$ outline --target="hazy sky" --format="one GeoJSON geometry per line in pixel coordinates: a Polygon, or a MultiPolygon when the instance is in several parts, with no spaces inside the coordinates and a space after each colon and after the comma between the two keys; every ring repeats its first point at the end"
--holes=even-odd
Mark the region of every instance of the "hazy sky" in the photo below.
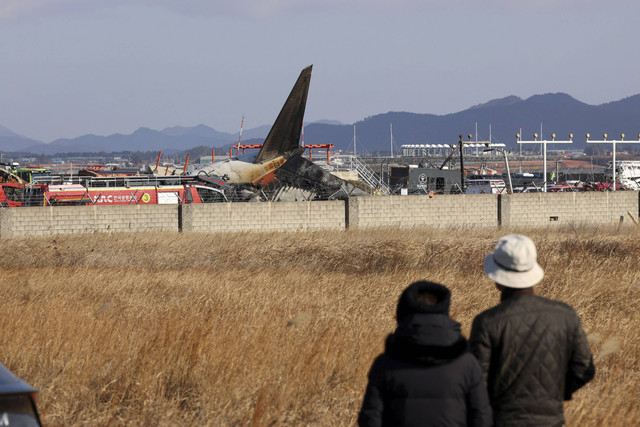
{"type": "Polygon", "coordinates": [[[350,123],[387,111],[446,114],[510,94],[522,97],[552,92],[564,92],[588,104],[604,103],[640,93],[640,62],[637,27],[640,5],[637,0],[165,0],[0,0],[0,124],[19,134],[47,142],[58,138],[94,134],[130,133],[141,126],[159,130],[170,126],[193,126],[201,123],[222,131],[237,132],[244,112],[246,128],[272,123],[302,68],[314,64],[305,121],[329,119],[350,123]]]}

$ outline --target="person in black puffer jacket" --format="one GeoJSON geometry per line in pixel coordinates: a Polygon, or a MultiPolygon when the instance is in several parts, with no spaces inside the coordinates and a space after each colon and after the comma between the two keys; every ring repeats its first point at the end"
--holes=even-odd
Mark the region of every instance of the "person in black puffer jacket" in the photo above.
{"type": "Polygon", "coordinates": [[[488,390],[496,426],[564,426],[563,401],[571,399],[572,395],[594,377],[595,369],[589,344],[578,315],[569,305],[533,294],[533,287],[544,278],[544,271],[537,261],[537,250],[532,240],[525,235],[511,234],[499,239],[494,251],[485,258],[484,269],[487,276],[494,281],[501,294],[501,303],[481,313],[474,319],[470,335],[470,349],[479,361],[488,390]]]}
{"type": "Polygon", "coordinates": [[[385,352],[376,358],[370,370],[368,384],[358,419],[359,426],[491,426],[492,415],[486,388],[483,382],[480,366],[477,361],[468,351],[467,341],[461,334],[459,324],[449,317],[450,291],[443,285],[425,281],[412,283],[402,294],[398,303],[396,316],[398,325],[394,333],[388,336],[385,345],[385,352]]]}

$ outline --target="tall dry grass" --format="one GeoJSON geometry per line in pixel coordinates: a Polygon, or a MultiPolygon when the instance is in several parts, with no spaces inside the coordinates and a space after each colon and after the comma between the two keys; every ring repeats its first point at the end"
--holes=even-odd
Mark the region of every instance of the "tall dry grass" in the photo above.
{"type": "Polygon", "coordinates": [[[536,292],[569,303],[577,310],[589,335],[596,361],[597,377],[566,404],[567,425],[637,425],[640,419],[640,342],[638,338],[640,297],[640,231],[635,228],[614,229],[518,230],[395,230],[270,234],[100,234],[4,240],[0,259],[2,306],[0,313],[0,361],[40,390],[38,403],[45,425],[349,425],[355,422],[371,361],[382,350],[384,337],[394,329],[394,309],[401,290],[412,281],[424,278],[440,282],[452,288],[452,316],[461,322],[467,336],[474,315],[498,302],[498,294],[482,271],[482,261],[501,235],[512,231],[525,232],[536,241],[546,276],[536,292]]]}

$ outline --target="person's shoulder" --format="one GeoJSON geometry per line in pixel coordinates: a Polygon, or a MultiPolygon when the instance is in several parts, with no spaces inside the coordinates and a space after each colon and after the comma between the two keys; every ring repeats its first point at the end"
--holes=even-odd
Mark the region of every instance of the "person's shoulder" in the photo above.
{"type": "Polygon", "coordinates": [[[477,358],[470,351],[466,351],[452,362],[453,367],[457,373],[458,372],[463,376],[467,378],[472,378],[481,379],[482,375],[482,370],[479,362],[477,358]]]}
{"type": "Polygon", "coordinates": [[[479,363],[476,357],[469,351],[466,351],[456,359],[456,361],[468,367],[473,368],[475,369],[477,366],[478,370],[480,367],[479,363]]]}
{"type": "Polygon", "coordinates": [[[474,343],[478,341],[483,334],[489,331],[497,324],[501,323],[500,319],[503,308],[500,304],[483,311],[477,315],[473,319],[470,336],[469,340],[472,348],[474,347],[474,343]]]}
{"type": "Polygon", "coordinates": [[[383,367],[393,361],[393,359],[388,353],[384,352],[380,354],[373,360],[372,367],[379,367],[377,368],[383,367]]]}
{"type": "Polygon", "coordinates": [[[390,363],[392,363],[388,354],[382,353],[375,358],[372,363],[368,375],[369,379],[372,380],[377,381],[385,377],[385,372],[389,370],[390,363]]]}
{"type": "Polygon", "coordinates": [[[475,318],[473,323],[480,323],[488,320],[500,315],[504,311],[504,306],[501,304],[497,304],[499,305],[494,306],[479,313],[475,318]]]}
{"type": "Polygon", "coordinates": [[[371,372],[376,372],[380,373],[397,368],[400,365],[406,363],[398,359],[387,352],[383,352],[375,358],[372,364],[371,368],[371,372]]]}
{"type": "Polygon", "coordinates": [[[522,295],[509,298],[499,304],[480,313],[476,318],[490,318],[499,317],[505,315],[517,314],[519,312],[524,311],[547,310],[566,313],[567,315],[575,314],[575,310],[569,305],[563,302],[536,295],[522,295]]]}
{"type": "Polygon", "coordinates": [[[577,315],[573,307],[568,304],[561,301],[555,300],[540,296],[535,295],[536,304],[543,308],[562,314],[573,317],[577,315]]]}

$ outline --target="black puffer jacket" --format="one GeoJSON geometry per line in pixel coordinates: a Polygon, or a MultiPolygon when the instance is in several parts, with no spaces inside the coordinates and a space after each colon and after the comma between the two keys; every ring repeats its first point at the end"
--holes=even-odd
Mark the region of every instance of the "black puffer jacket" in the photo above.
{"type": "Polygon", "coordinates": [[[474,357],[467,351],[467,342],[460,333],[460,326],[448,316],[449,291],[443,286],[445,296],[440,295],[437,306],[417,307],[413,295],[407,302],[401,298],[398,308],[399,323],[396,331],[387,338],[384,353],[376,358],[369,373],[369,381],[358,420],[360,426],[491,426],[491,411],[480,368],[474,357]]]}
{"type": "Polygon", "coordinates": [[[573,309],[566,304],[530,294],[509,296],[501,304],[478,315],[473,323],[470,340],[471,350],[479,360],[488,389],[496,426],[558,426],[564,424],[563,409],[563,400],[569,400],[574,392],[593,378],[595,371],[589,346],[579,318],[573,309]]]}

